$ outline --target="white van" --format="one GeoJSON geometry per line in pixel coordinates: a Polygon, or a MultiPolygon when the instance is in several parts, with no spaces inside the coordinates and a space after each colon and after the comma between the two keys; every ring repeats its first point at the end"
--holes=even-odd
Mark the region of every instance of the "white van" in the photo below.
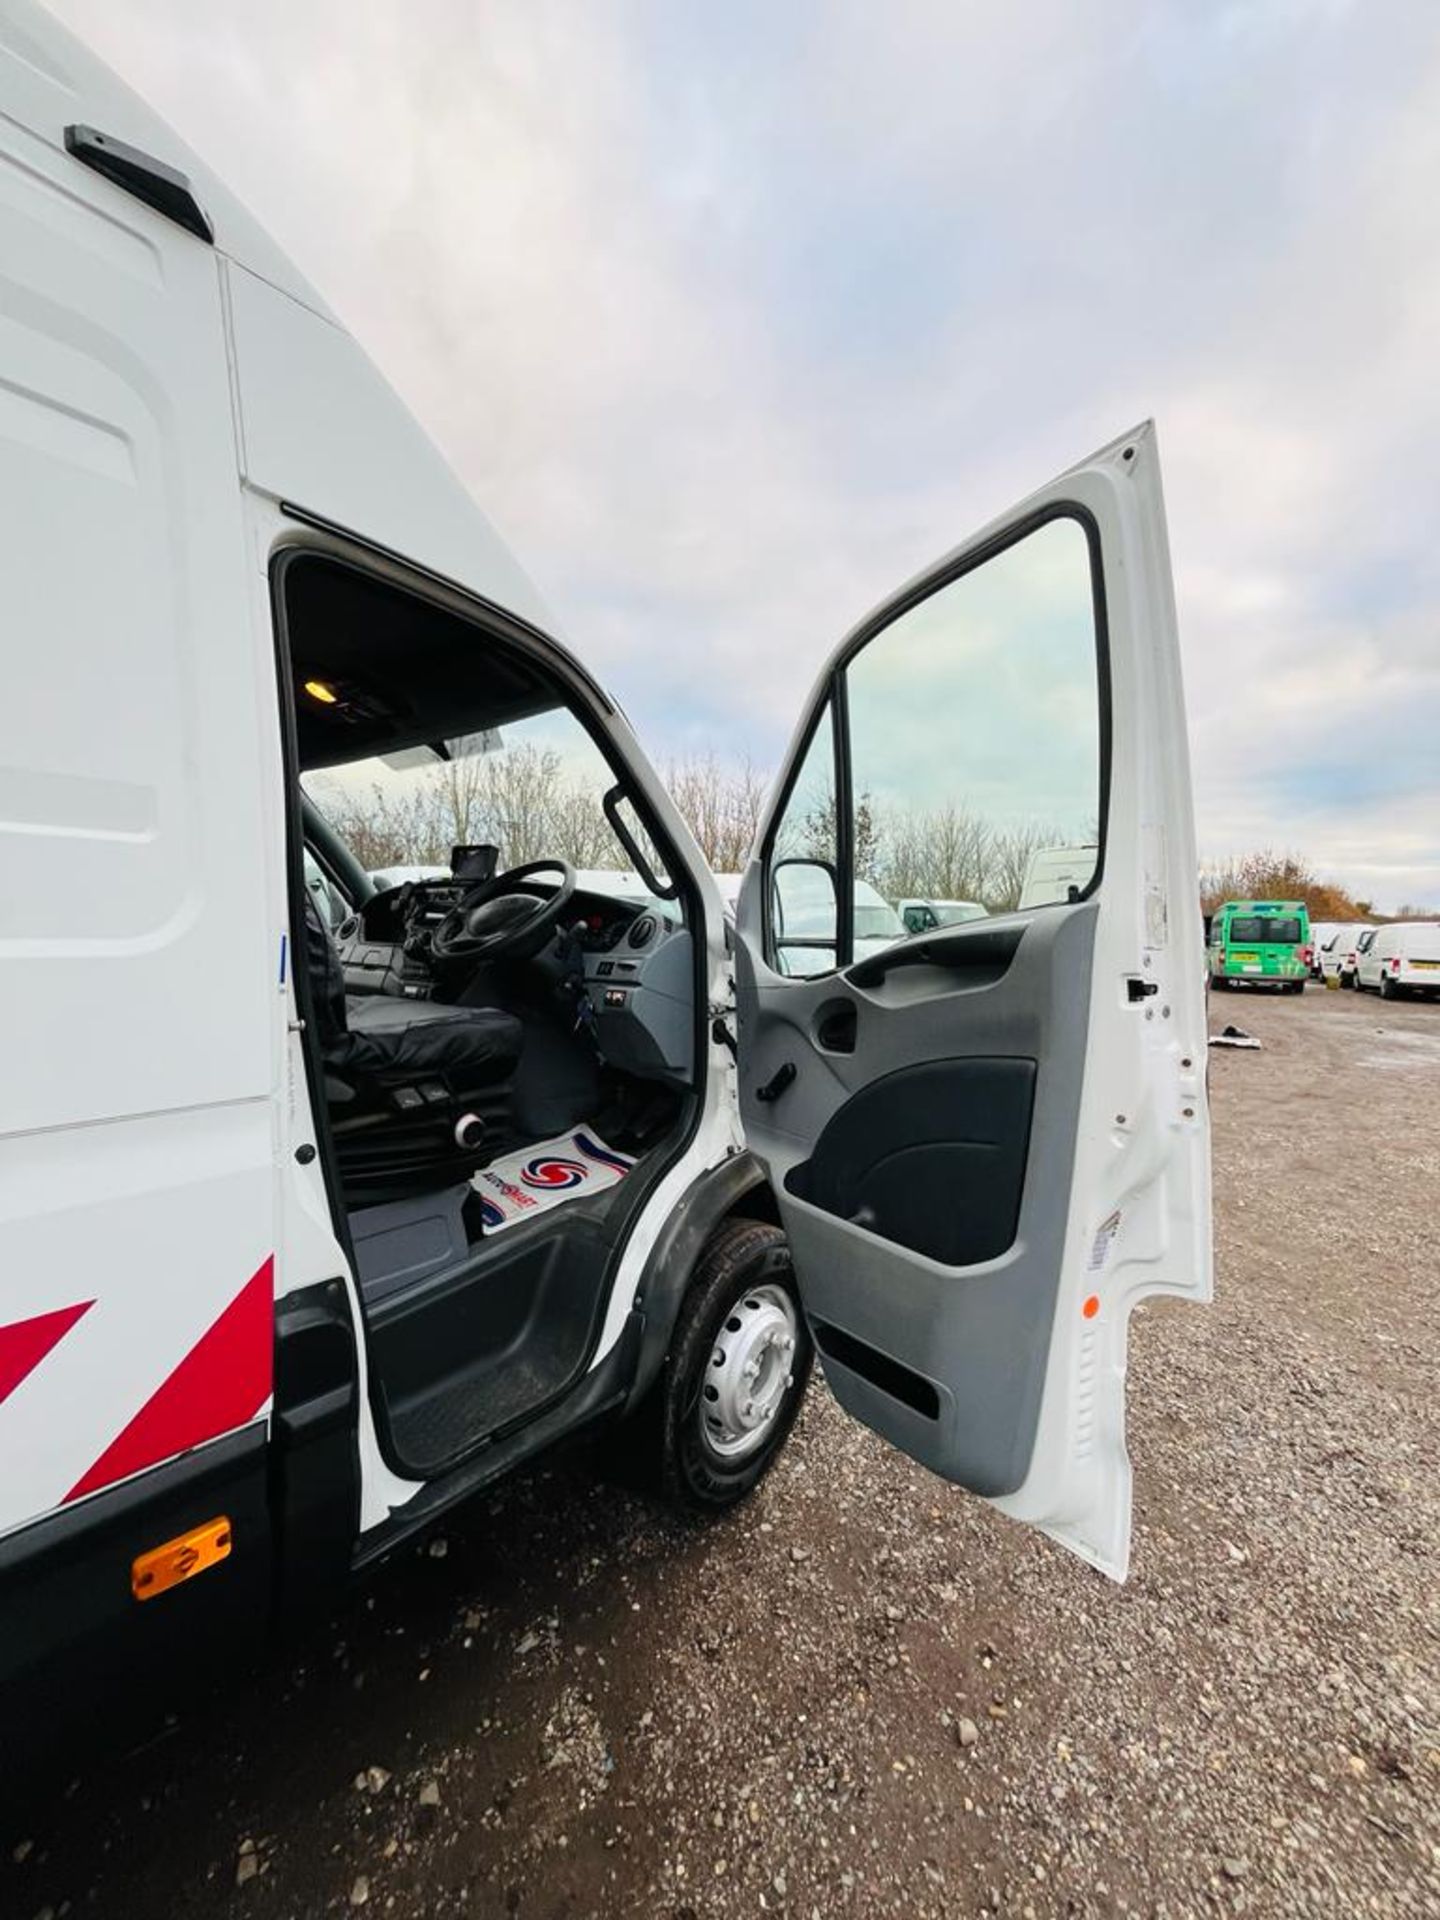
{"type": "Polygon", "coordinates": [[[1311,921],[1309,925],[1309,939],[1306,945],[1305,959],[1310,977],[1318,980],[1323,978],[1321,955],[1323,947],[1341,928],[1341,923],[1311,921]]]}
{"type": "Polygon", "coordinates": [[[1018,909],[1022,910],[1038,906],[1077,901],[1093,882],[1099,854],[1098,845],[1090,844],[1038,848],[1030,857],[1019,894],[1018,909]]]}
{"type": "Polygon", "coordinates": [[[1359,989],[1359,966],[1375,936],[1377,929],[1372,926],[1353,934],[1342,954],[1338,971],[1341,988],[1359,989]]]}
{"type": "Polygon", "coordinates": [[[158,119],[37,7],[0,0],[0,540],[6,696],[0,706],[0,967],[9,1019],[0,1096],[0,1669],[6,1726],[23,1701],[80,1698],[85,1667],[177,1677],[182,1644],[222,1646],[232,1667],[279,1613],[326,1603],[348,1577],[541,1450],[625,1418],[660,1487],[692,1511],[720,1512],[754,1486],[791,1427],[817,1342],[839,1404],[918,1460],[1123,1578],[1131,1523],[1122,1384],[1129,1310],[1154,1292],[1205,1300],[1211,1287],[1205,1033],[1185,724],[1155,435],[1142,426],[1031,496],[868,617],[825,665],[764,818],[730,940],[714,879],[617,705],[562,643],[527,579],[355,343],[246,213],[158,119]],[[1110,747],[1103,883],[1083,902],[858,951],[853,824],[836,810],[834,965],[814,980],[782,973],[769,903],[796,767],[814,740],[833,741],[840,791],[849,791],[849,746],[831,716],[865,717],[852,662],[884,662],[891,622],[1060,523],[1081,536],[1110,747]],[[414,818],[476,767],[485,755],[554,752],[587,805],[584,863],[643,876],[643,897],[622,898],[557,851],[504,870],[507,829],[445,849],[411,835],[402,857],[446,872],[377,891],[386,817],[414,818]],[[344,904],[332,929],[306,869],[344,904]]]}
{"type": "Polygon", "coordinates": [[[1356,984],[1361,990],[1376,990],[1385,998],[1422,994],[1440,998],[1440,921],[1392,923],[1380,926],[1358,957],[1356,984]]]}
{"type": "Polygon", "coordinates": [[[1328,934],[1316,951],[1322,979],[1337,978],[1342,986],[1350,984],[1356,962],[1356,945],[1361,936],[1374,930],[1369,923],[1341,924],[1328,934]]]}

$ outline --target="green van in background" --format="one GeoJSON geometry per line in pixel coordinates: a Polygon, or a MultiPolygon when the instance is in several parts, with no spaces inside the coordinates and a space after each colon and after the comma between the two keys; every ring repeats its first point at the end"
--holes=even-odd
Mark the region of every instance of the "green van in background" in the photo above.
{"type": "Polygon", "coordinates": [[[1311,936],[1306,903],[1294,901],[1227,901],[1218,906],[1211,920],[1208,945],[1208,972],[1211,986],[1231,987],[1237,981],[1276,987],[1279,991],[1302,993],[1306,982],[1306,950],[1311,936]]]}

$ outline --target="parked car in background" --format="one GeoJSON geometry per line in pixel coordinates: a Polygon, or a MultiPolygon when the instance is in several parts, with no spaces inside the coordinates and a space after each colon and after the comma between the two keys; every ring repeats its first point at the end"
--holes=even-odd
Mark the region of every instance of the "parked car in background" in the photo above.
{"type": "Polygon", "coordinates": [[[901,898],[896,908],[907,932],[913,934],[926,932],[942,926],[956,925],[988,916],[988,910],[983,904],[973,901],[925,898],[901,898]]]}
{"type": "Polygon", "coordinates": [[[1356,985],[1363,990],[1376,990],[1385,998],[1423,994],[1440,998],[1440,921],[1394,923],[1376,928],[1359,957],[1356,985]]]}
{"type": "Polygon", "coordinates": [[[1351,970],[1353,974],[1353,958],[1357,941],[1362,934],[1373,931],[1370,923],[1339,924],[1316,950],[1320,979],[1337,978],[1342,986],[1350,984],[1345,975],[1347,962],[1351,962],[1351,970]]]}
{"type": "Polygon", "coordinates": [[[1305,903],[1294,901],[1226,901],[1217,908],[1212,918],[1208,950],[1208,970],[1211,985],[1229,987],[1236,983],[1271,986],[1282,992],[1303,993],[1307,971],[1305,950],[1309,942],[1309,923],[1305,903]]]}

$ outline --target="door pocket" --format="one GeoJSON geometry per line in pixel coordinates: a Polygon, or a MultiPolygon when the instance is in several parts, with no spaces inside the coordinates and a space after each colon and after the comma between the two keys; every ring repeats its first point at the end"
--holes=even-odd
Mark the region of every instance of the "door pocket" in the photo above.
{"type": "Polygon", "coordinates": [[[858,1010],[853,999],[837,998],[826,1001],[816,1013],[813,1030],[816,1043],[822,1050],[833,1053],[854,1054],[858,1030],[858,1010]]]}
{"type": "Polygon", "coordinates": [[[809,1159],[792,1169],[784,1184],[792,1195],[898,1246],[950,1267],[968,1267],[1000,1256],[1014,1243],[1018,1224],[1034,1099],[1036,1062],[1024,1057],[973,1057],[925,1062],[896,1071],[860,1089],[826,1124],[809,1159]]]}

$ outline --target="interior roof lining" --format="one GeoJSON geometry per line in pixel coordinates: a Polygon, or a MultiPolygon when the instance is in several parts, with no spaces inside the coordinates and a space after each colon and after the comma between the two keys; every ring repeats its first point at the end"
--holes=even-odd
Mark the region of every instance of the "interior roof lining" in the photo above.
{"type": "Polygon", "coordinates": [[[302,773],[510,724],[568,706],[563,689],[544,669],[479,623],[329,556],[316,554],[297,559],[286,572],[285,587],[290,648],[295,677],[298,759],[302,773]],[[376,710],[362,713],[320,705],[302,694],[303,682],[314,679],[352,690],[361,699],[372,699],[376,710]]]}

